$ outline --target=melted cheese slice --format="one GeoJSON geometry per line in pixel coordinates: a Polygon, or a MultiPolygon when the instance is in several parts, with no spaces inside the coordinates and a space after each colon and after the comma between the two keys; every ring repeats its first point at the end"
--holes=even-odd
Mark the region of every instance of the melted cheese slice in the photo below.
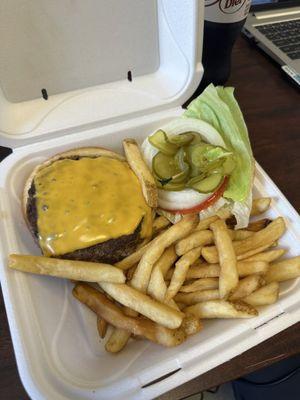
{"type": "Polygon", "coordinates": [[[132,234],[142,220],[141,237],[151,236],[152,222],[152,212],[145,202],[139,181],[126,162],[106,157],[100,157],[94,158],[84,157],[77,160],[67,159],[59,160],[40,170],[34,180],[36,191],[36,198],[38,221],[39,242],[45,256],[60,255],[97,244],[124,235],[132,234]]]}

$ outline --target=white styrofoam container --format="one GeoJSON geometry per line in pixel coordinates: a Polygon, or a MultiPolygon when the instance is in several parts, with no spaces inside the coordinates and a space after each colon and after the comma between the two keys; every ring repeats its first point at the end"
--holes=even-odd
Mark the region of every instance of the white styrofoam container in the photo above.
{"type": "MultiPolygon", "coordinates": [[[[91,65],[91,87],[83,88],[88,76],[89,67],[82,64],[79,72],[72,69],[72,62],[67,70],[59,70],[59,65],[53,65],[53,73],[49,75],[47,68],[29,48],[26,40],[42,40],[36,46],[43,54],[42,60],[48,59],[52,53],[61,55],[63,46],[78,29],[78,19],[87,25],[92,14],[99,14],[106,28],[124,20],[118,9],[117,0],[103,1],[34,0],[22,3],[22,8],[16,8],[15,0],[9,0],[0,14],[0,34],[9,30],[8,43],[11,44],[14,33],[9,31],[10,26],[21,26],[26,33],[25,38],[19,33],[16,53],[0,44],[0,77],[4,77],[5,84],[0,88],[0,144],[16,147],[13,153],[0,164],[0,278],[19,371],[24,386],[32,399],[151,399],[228,360],[298,321],[300,284],[299,280],[282,284],[280,302],[262,310],[259,317],[249,320],[206,321],[203,331],[175,349],[165,349],[145,341],[132,341],[123,352],[115,356],[105,352],[97,334],[95,315],[72,298],[70,282],[57,279],[26,274],[7,269],[7,258],[10,253],[40,254],[25,225],[21,210],[21,199],[24,182],[34,166],[54,154],[73,147],[100,145],[120,152],[122,139],[129,136],[141,141],[152,131],[181,113],[180,105],[186,100],[196,87],[203,71],[201,63],[201,35],[203,20],[203,2],[194,0],[126,0],[121,3],[127,10],[126,19],[128,27],[124,31],[132,61],[138,63],[137,52],[151,61],[150,71],[145,63],[129,67],[119,44],[120,37],[108,38],[98,22],[91,23],[101,38],[101,46],[117,45],[119,53],[113,53],[114,61],[121,67],[110,74],[109,68],[99,77],[92,66],[100,62],[99,57],[89,61],[91,65]],[[29,52],[42,72],[35,80],[27,70],[15,70],[14,62],[20,51],[24,58],[29,52]],[[48,101],[36,98],[42,81],[51,94],[48,101]],[[145,12],[156,28],[149,31],[136,21],[145,20],[145,12]],[[118,80],[121,71],[133,70],[133,81],[118,80]],[[18,90],[10,74],[21,74],[23,82],[18,90]],[[131,47],[130,41],[139,34],[143,41],[131,47]],[[57,30],[61,33],[60,42],[51,47],[57,30]],[[3,65],[3,55],[11,61],[11,65],[3,65]],[[32,33],[34,28],[40,33],[39,39],[32,33]],[[116,14],[109,14],[108,2],[116,14]],[[149,45],[146,49],[140,44],[146,41],[149,45]],[[69,74],[74,78],[65,82],[62,77],[67,79],[69,74]],[[89,12],[81,7],[84,2],[89,12]]],[[[300,254],[300,217],[258,165],[253,195],[274,197],[270,216],[282,215],[287,219],[288,230],[280,243],[289,249],[288,256],[300,254]]],[[[73,63],[93,38],[79,28],[78,46],[70,50],[70,59],[73,63]]]]}
{"type": "MultiPolygon", "coordinates": [[[[133,341],[119,354],[114,356],[105,352],[97,332],[95,315],[73,298],[71,292],[72,285],[66,281],[54,278],[29,275],[6,268],[8,253],[19,253],[40,254],[23,220],[20,203],[24,181],[34,166],[52,155],[69,148],[82,146],[99,145],[121,152],[121,140],[128,136],[136,138],[140,143],[148,133],[178,114],[177,110],[172,112],[166,112],[87,131],[57,139],[34,145],[16,150],[13,155],[4,160],[1,166],[1,200],[0,211],[2,216],[0,224],[1,252],[1,280],[20,376],[27,391],[33,399],[145,399],[150,399],[228,360],[298,321],[300,314],[299,306],[300,280],[281,284],[280,301],[262,310],[258,317],[248,320],[223,320],[204,322],[204,330],[190,339],[180,346],[167,350],[146,341],[133,341]],[[152,385],[148,384],[175,370],[174,374],[152,385]]],[[[271,196],[274,200],[269,215],[273,218],[280,214],[286,218],[288,228],[280,244],[289,249],[287,256],[294,256],[300,253],[300,219],[296,212],[258,165],[253,194],[260,196],[271,196]]]]}

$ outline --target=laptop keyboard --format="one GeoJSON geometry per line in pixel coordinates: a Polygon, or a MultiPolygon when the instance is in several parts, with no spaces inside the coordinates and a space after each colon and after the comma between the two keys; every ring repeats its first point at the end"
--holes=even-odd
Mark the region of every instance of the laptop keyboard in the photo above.
{"type": "Polygon", "coordinates": [[[274,44],[289,57],[294,60],[296,59],[300,59],[300,19],[296,19],[298,20],[287,21],[276,23],[261,25],[255,27],[258,31],[264,35],[274,44]]]}

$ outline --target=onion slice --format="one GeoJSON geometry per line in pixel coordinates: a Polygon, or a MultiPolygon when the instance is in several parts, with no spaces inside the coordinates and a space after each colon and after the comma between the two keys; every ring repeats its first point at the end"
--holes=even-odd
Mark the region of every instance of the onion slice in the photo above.
{"type": "Polygon", "coordinates": [[[163,208],[164,211],[167,211],[173,213],[178,213],[183,215],[186,214],[194,213],[198,213],[212,205],[222,196],[227,186],[228,182],[228,178],[226,175],[223,180],[221,185],[216,189],[216,191],[211,194],[203,201],[192,207],[188,207],[176,209],[167,209],[163,208]]]}

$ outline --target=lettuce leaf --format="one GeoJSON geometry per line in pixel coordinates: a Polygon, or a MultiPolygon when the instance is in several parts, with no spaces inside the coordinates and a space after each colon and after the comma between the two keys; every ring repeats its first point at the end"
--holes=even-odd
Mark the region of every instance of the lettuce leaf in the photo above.
{"type": "Polygon", "coordinates": [[[232,153],[227,151],[227,150],[220,147],[215,147],[213,148],[206,151],[208,152],[204,153],[206,159],[211,162],[223,158],[230,156],[232,153]]]}
{"type": "Polygon", "coordinates": [[[228,150],[233,152],[235,157],[236,166],[230,177],[227,189],[224,194],[224,197],[240,203],[248,203],[248,199],[251,194],[254,170],[254,161],[246,125],[244,121],[242,113],[234,96],[234,89],[230,87],[216,87],[212,84],[207,87],[203,93],[190,104],[183,115],[184,117],[197,118],[210,124],[219,132],[223,139],[228,150]]]}

